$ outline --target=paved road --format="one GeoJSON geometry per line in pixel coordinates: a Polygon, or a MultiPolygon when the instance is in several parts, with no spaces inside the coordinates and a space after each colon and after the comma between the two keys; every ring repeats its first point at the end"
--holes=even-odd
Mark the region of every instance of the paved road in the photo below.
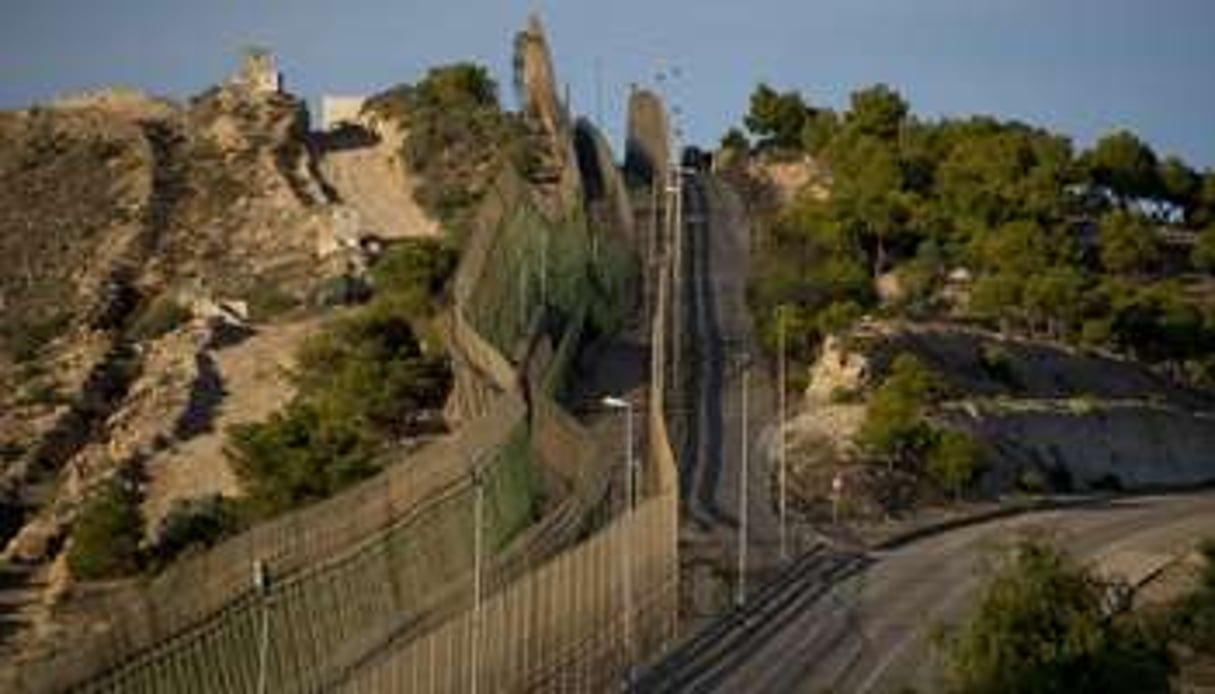
{"type": "Polygon", "coordinates": [[[690,342],[686,368],[691,399],[688,445],[681,456],[681,492],[686,505],[685,540],[733,568],[731,555],[737,548],[742,459],[743,355],[752,355],[747,377],[748,501],[749,543],[756,561],[747,562],[752,569],[770,555],[777,536],[776,518],[769,492],[770,468],[762,454],[763,424],[771,422],[775,408],[771,380],[755,345],[746,303],[749,231],[739,200],[724,184],[709,176],[695,175],[685,178],[686,247],[688,275],[682,287],[685,311],[684,332],[690,342]]]}
{"type": "MultiPolygon", "coordinates": [[[[936,626],[961,620],[972,605],[992,551],[1022,533],[1054,538],[1072,553],[1109,574],[1130,574],[1141,579],[1150,569],[1191,548],[1199,539],[1215,535],[1215,492],[1185,495],[1131,498],[1065,510],[1045,511],[963,528],[909,544],[899,549],[869,557],[875,563],[825,589],[832,577],[808,575],[797,587],[811,597],[764,616],[779,626],[748,640],[745,658],[734,657],[727,670],[679,691],[767,692],[896,692],[908,686],[924,692],[938,690],[939,666],[930,638],[936,626]]],[[[847,555],[839,555],[830,562],[847,562],[847,555]]]]}

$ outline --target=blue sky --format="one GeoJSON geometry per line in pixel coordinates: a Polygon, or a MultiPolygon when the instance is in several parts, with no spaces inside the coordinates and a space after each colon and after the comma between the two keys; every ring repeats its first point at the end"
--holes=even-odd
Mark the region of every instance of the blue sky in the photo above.
{"type": "Polygon", "coordinates": [[[650,83],[660,64],[679,66],[682,77],[669,84],[670,96],[681,105],[690,140],[712,142],[740,115],[757,80],[804,91],[813,103],[840,106],[855,87],[882,81],[898,87],[924,115],[987,113],[1048,125],[1087,143],[1103,130],[1127,126],[1146,138],[1162,153],[1178,153],[1200,167],[1215,166],[1215,0],[595,0],[327,0],[4,0],[0,30],[0,108],[19,107],[57,94],[108,84],[124,84],[175,97],[200,91],[233,70],[241,45],[263,43],[276,51],[292,91],[311,98],[323,93],[362,93],[416,78],[429,65],[470,58],[489,64],[502,84],[509,85],[510,38],[532,8],[542,10],[556,54],[558,76],[569,84],[576,110],[594,117],[602,109],[609,132],[618,137],[629,82],[650,83]]]}

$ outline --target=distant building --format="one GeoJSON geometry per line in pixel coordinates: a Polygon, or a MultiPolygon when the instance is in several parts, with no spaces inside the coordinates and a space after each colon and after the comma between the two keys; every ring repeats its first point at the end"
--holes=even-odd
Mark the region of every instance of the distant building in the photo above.
{"type": "Polygon", "coordinates": [[[321,128],[326,131],[333,131],[345,125],[364,125],[361,114],[366,98],[361,96],[348,96],[322,95],[321,100],[321,128]]]}

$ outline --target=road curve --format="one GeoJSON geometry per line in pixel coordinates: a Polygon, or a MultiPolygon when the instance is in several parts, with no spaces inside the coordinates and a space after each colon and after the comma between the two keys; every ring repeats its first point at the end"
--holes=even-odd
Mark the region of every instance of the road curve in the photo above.
{"type": "MultiPolygon", "coordinates": [[[[935,629],[964,618],[982,584],[989,559],[998,547],[1023,534],[1052,538],[1077,557],[1108,574],[1144,574],[1138,569],[1157,565],[1189,550],[1200,539],[1215,535],[1215,492],[1177,495],[1132,497],[1062,510],[1042,511],[957,529],[868,557],[873,562],[864,570],[841,576],[810,575],[799,586],[808,594],[800,599],[791,598],[763,615],[777,626],[746,638],[747,646],[742,658],[727,647],[698,667],[711,673],[687,686],[672,690],[660,683],[674,681],[678,663],[661,665],[650,676],[655,691],[742,692],[897,692],[909,686],[924,692],[939,690],[940,666],[931,642],[935,629]]],[[[738,638],[744,625],[719,629],[718,642],[738,638]]],[[[823,552],[837,562],[850,561],[847,556],[823,552]]],[[[701,653],[715,648],[701,643],[701,653]]]]}

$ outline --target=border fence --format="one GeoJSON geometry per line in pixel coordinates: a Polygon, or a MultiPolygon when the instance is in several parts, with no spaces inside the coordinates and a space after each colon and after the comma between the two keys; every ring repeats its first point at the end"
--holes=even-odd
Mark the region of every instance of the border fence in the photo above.
{"type": "Polygon", "coordinates": [[[648,434],[636,498],[596,529],[587,522],[607,497],[609,467],[592,436],[550,397],[576,336],[563,341],[544,369],[543,385],[535,389],[465,316],[461,298],[471,296],[507,214],[529,194],[517,180],[504,180],[485,201],[469,240],[469,265],[457,274],[451,336],[455,350],[486,382],[484,411],[452,436],[433,444],[340,495],[269,522],[176,565],[149,582],[97,599],[84,598],[76,609],[106,618],[95,632],[77,636],[52,657],[24,665],[13,684],[16,691],[175,692],[546,690],[599,690],[628,676],[634,663],[674,641],[678,601],[678,484],[663,411],[668,280],[662,276],[650,327],[652,375],[644,423],[648,434]],[[563,486],[561,497],[542,509],[535,507],[533,454],[563,486]]]}
{"type": "Polygon", "coordinates": [[[676,466],[665,425],[663,380],[667,318],[668,276],[660,272],[651,340],[652,377],[646,417],[648,441],[641,478],[641,501],[586,540],[502,588],[425,636],[389,650],[354,673],[339,689],[352,692],[602,691],[629,678],[633,667],[675,643],[678,608],[678,490],[676,466]]]}

